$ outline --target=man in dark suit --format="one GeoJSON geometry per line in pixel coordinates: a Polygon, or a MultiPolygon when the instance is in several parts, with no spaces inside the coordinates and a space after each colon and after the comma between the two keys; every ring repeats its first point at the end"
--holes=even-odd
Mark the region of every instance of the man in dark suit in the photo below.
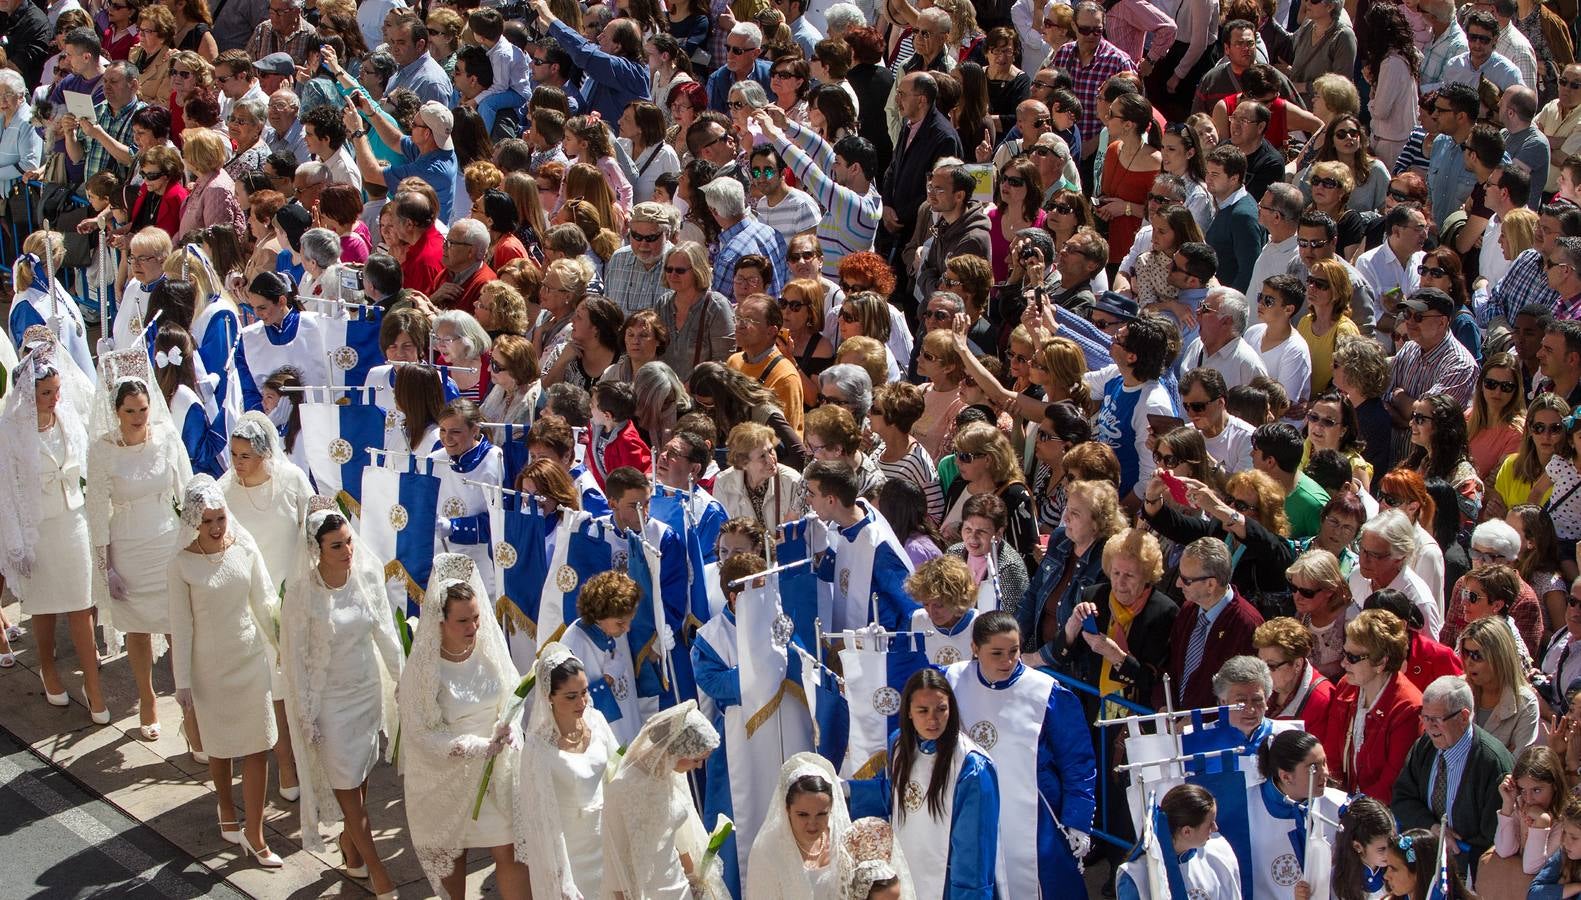
{"type": "MultiPolygon", "coordinates": [[[[1213,676],[1230,657],[1255,654],[1252,635],[1264,620],[1261,614],[1231,586],[1232,558],[1222,537],[1204,537],[1190,543],[1182,553],[1178,569],[1177,585],[1185,601],[1172,625],[1168,670],[1177,709],[1190,709],[1217,706],[1219,702],[1213,688],[1213,676]]],[[[1155,692],[1155,706],[1164,707],[1162,683],[1155,692]]]]}
{"type": "Polygon", "coordinates": [[[1218,281],[1243,293],[1248,291],[1256,260],[1267,240],[1267,233],[1258,220],[1258,205],[1244,187],[1247,171],[1247,159],[1243,152],[1231,144],[1222,144],[1209,153],[1205,161],[1206,177],[1205,186],[1213,197],[1217,210],[1206,235],[1206,241],[1218,257],[1218,281]]]}
{"type": "MultiPolygon", "coordinates": [[[[899,252],[914,231],[920,208],[928,193],[929,179],[936,161],[945,156],[961,157],[962,150],[957,133],[946,116],[937,110],[938,85],[934,75],[926,71],[905,75],[894,94],[903,118],[893,157],[880,185],[884,206],[875,248],[904,274],[906,270],[900,265],[899,252]]],[[[909,296],[910,291],[898,286],[898,296],[909,296]]]]}
{"type": "Polygon", "coordinates": [[[1395,782],[1391,807],[1402,831],[1412,828],[1433,828],[1448,812],[1450,839],[1468,844],[1468,851],[1456,854],[1457,865],[1463,873],[1494,841],[1500,804],[1499,785],[1514,766],[1511,755],[1501,742],[1473,723],[1473,694],[1463,676],[1442,676],[1430,683],[1423,693],[1421,712],[1424,733],[1413,746],[1395,782]]]}

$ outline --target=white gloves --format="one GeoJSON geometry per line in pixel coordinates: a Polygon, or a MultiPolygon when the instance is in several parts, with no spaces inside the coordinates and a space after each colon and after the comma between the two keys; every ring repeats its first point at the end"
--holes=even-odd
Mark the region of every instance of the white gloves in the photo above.
{"type": "Polygon", "coordinates": [[[113,567],[108,569],[106,574],[109,593],[113,600],[124,601],[127,597],[127,587],[124,579],[119,574],[113,567]]]}
{"type": "Polygon", "coordinates": [[[676,645],[676,641],[673,629],[666,623],[661,623],[659,629],[657,636],[658,643],[663,653],[667,654],[673,650],[676,645]]]}
{"type": "Polygon", "coordinates": [[[486,758],[494,754],[489,752],[494,743],[489,740],[475,735],[461,735],[454,739],[450,747],[449,756],[460,758],[486,758]]]}
{"type": "Polygon", "coordinates": [[[436,521],[436,535],[442,539],[447,539],[451,536],[453,529],[453,525],[450,519],[446,517],[439,517],[436,521]]]}
{"type": "Polygon", "coordinates": [[[1090,835],[1073,829],[1066,829],[1066,836],[1075,858],[1080,863],[1090,851],[1092,842],[1090,835]]]}

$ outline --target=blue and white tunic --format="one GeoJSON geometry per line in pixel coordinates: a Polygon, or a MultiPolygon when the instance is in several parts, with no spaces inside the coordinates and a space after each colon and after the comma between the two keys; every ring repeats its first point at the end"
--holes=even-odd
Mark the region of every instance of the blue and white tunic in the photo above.
{"type": "MultiPolygon", "coordinates": [[[[608,515],[610,508],[606,497],[591,471],[583,465],[575,464],[568,470],[580,498],[582,509],[597,517],[608,515]]],[[[578,448],[583,445],[579,441],[578,448]]]]}
{"type": "Polygon", "coordinates": [[[438,517],[449,523],[449,536],[442,536],[445,550],[464,554],[476,562],[489,597],[496,597],[495,570],[493,563],[488,490],[469,481],[498,486],[503,482],[504,463],[502,451],[482,435],[478,444],[456,458],[442,448],[427,455],[434,462],[433,473],[441,479],[438,495],[438,517]]]}
{"type": "MultiPolygon", "coordinates": [[[[876,778],[850,782],[850,808],[852,819],[874,816],[890,819],[912,874],[916,897],[946,900],[1010,900],[1011,895],[997,882],[1000,863],[1000,782],[993,760],[962,730],[952,757],[940,761],[936,741],[918,740],[917,752],[906,785],[893,785],[887,764],[876,778]],[[934,765],[949,765],[954,788],[944,796],[942,816],[936,818],[927,807],[926,796],[934,765]]],[[[898,733],[890,739],[890,758],[899,739],[898,733]]]]}
{"type": "Polygon", "coordinates": [[[166,277],[162,275],[157,279],[146,285],[136,278],[129,279],[123,292],[121,302],[117,305],[110,335],[116,350],[131,349],[147,339],[148,311],[152,290],[166,277]]]}
{"type": "Polygon", "coordinates": [[[979,611],[975,609],[967,610],[955,625],[942,629],[934,625],[924,608],[919,608],[912,613],[909,630],[926,634],[924,641],[929,662],[941,668],[972,659],[972,627],[979,611]]]}
{"type": "Polygon", "coordinates": [[[831,535],[829,549],[818,566],[817,574],[831,596],[827,613],[820,601],[820,613],[832,632],[859,629],[875,622],[887,630],[902,630],[911,624],[911,615],[919,606],[906,592],[904,583],[913,570],[909,556],[887,522],[865,499],[857,499],[864,516],[850,527],[835,530],[831,535]]]}
{"type": "MultiPolygon", "coordinates": [[[[1176,859],[1183,886],[1189,900],[1242,900],[1239,865],[1233,849],[1223,837],[1216,834],[1211,836],[1204,847],[1187,851],[1177,855],[1176,859]]],[[[1117,900],[1167,900],[1164,896],[1154,897],[1151,889],[1144,858],[1123,863],[1119,871],[1116,889],[1117,900]]]]}
{"type": "MultiPolygon", "coordinates": [[[[1295,885],[1301,880],[1306,867],[1307,831],[1307,803],[1290,799],[1269,781],[1261,780],[1248,787],[1246,805],[1249,840],[1247,859],[1251,874],[1249,880],[1243,880],[1243,896],[1248,900],[1293,900],[1295,885]]],[[[1315,800],[1320,806],[1319,827],[1323,829],[1331,847],[1335,838],[1334,828],[1322,820],[1338,821],[1338,809],[1347,799],[1341,791],[1329,790],[1315,800]]],[[[1242,863],[1243,873],[1248,867],[1248,863],[1242,863]]],[[[1243,855],[1237,847],[1237,856],[1243,855]]]]}
{"type": "MultiPolygon", "coordinates": [[[[674,681],[665,686],[666,674],[659,665],[639,662],[641,673],[640,693],[647,705],[644,710],[647,715],[697,696],[690,655],[682,634],[692,614],[687,552],[680,536],[664,522],[649,517],[643,524],[642,539],[657,551],[656,579],[652,567],[646,574],[634,571],[644,560],[635,556],[628,531],[619,527],[611,514],[601,517],[604,535],[610,544],[614,571],[627,573],[641,584],[656,583],[664,622],[671,630],[676,645],[669,651],[669,669],[674,681]]],[[[633,655],[640,662],[657,652],[658,630],[652,597],[645,596],[632,625],[633,655]]]]}
{"type": "MultiPolygon", "coordinates": [[[[735,615],[728,607],[704,625],[698,632],[691,648],[691,660],[696,678],[699,700],[711,700],[710,720],[721,736],[720,744],[710,755],[705,765],[704,792],[702,815],[705,827],[711,827],[721,814],[737,819],[729,770],[727,745],[733,738],[741,739],[745,737],[741,715],[741,689],[735,615]]],[[[740,843],[734,834],[721,852],[726,882],[736,896],[740,896],[740,843]]]]}
{"type": "Polygon", "coordinates": [[[262,410],[262,385],[269,375],[283,366],[290,365],[301,371],[304,386],[321,386],[330,384],[329,360],[320,317],[315,313],[289,309],[278,328],[259,321],[244,327],[234,357],[246,410],[262,410]]]}
{"type": "Polygon", "coordinates": [[[222,456],[228,441],[211,420],[199,394],[185,385],[178,385],[170,401],[170,411],[172,419],[179,431],[195,474],[209,474],[217,479],[226,469],[222,456]]]}
{"type": "Polygon", "coordinates": [[[19,355],[25,352],[23,347],[26,329],[36,325],[47,325],[56,336],[61,347],[92,383],[97,376],[81,313],[75,300],[58,280],[49,286],[43,276],[43,265],[34,264],[35,277],[29,287],[13,297],[8,323],[12,339],[19,355]]]}
{"type": "Polygon", "coordinates": [[[596,709],[603,714],[620,745],[629,745],[641,729],[642,721],[637,704],[636,677],[628,634],[617,638],[610,637],[594,623],[577,618],[567,627],[560,640],[585,665],[589,686],[590,700],[596,709]]]}
{"type": "Polygon", "coordinates": [[[240,336],[239,309],[233,300],[222,294],[209,297],[207,304],[195,315],[191,330],[203,376],[211,392],[214,408],[208,411],[221,435],[227,435],[244,410],[240,376],[235,365],[235,357],[240,336]]]}
{"type": "Polygon", "coordinates": [[[1009,678],[995,683],[985,679],[975,659],[950,665],[944,672],[955,693],[963,731],[991,756],[1004,783],[1016,787],[1005,792],[1000,801],[1000,833],[1019,837],[1002,843],[1006,874],[1001,885],[1007,897],[1050,898],[1085,895],[1083,876],[1063,829],[1085,834],[1091,831],[1095,803],[1096,761],[1083,707],[1075,695],[1046,674],[1019,663],[1009,678]]]}

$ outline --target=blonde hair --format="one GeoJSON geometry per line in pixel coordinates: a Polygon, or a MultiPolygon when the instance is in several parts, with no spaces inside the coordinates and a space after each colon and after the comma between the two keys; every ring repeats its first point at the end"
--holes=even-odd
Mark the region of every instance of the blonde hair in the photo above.
{"type": "Polygon", "coordinates": [[[1238,489],[1249,489],[1256,495],[1257,501],[1256,505],[1259,523],[1266,529],[1282,536],[1288,536],[1290,526],[1284,507],[1284,490],[1270,475],[1259,470],[1245,470],[1232,475],[1227,481],[1226,492],[1232,495],[1238,489]]]}
{"type": "Polygon", "coordinates": [[[1325,73],[1312,81],[1311,85],[1314,99],[1321,97],[1334,118],[1344,115],[1357,115],[1360,111],[1360,100],[1358,90],[1348,77],[1332,73],[1325,73]]]}
{"type": "Polygon", "coordinates": [[[475,204],[487,190],[499,188],[503,185],[505,177],[503,172],[492,162],[485,160],[478,160],[466,166],[463,175],[466,191],[475,204]]]}
{"type": "Polygon", "coordinates": [[[1340,182],[1343,191],[1347,196],[1355,190],[1355,177],[1348,165],[1342,162],[1332,160],[1312,164],[1309,180],[1324,177],[1332,178],[1340,182]]]}
{"type": "Polygon", "coordinates": [[[869,376],[873,385],[883,385],[888,379],[888,361],[884,344],[873,338],[862,334],[842,341],[836,351],[836,360],[841,361],[849,354],[856,356],[856,362],[869,376]]]}
{"type": "Polygon", "coordinates": [[[669,257],[679,253],[687,258],[696,287],[700,291],[706,293],[711,289],[712,267],[706,248],[696,241],[682,241],[672,246],[666,258],[667,263],[669,257]]]}
{"type": "Polygon", "coordinates": [[[922,350],[932,355],[948,372],[950,380],[958,383],[964,377],[964,365],[951,332],[942,328],[926,332],[922,340],[922,350]]]}
{"type": "MultiPolygon", "coordinates": [[[[61,268],[65,251],[64,236],[58,231],[34,231],[23,242],[23,252],[37,256],[42,264],[48,257],[56,272],[61,268]],[[49,253],[44,253],[46,240],[48,241],[49,253]]],[[[26,290],[34,276],[34,265],[28,260],[18,260],[14,270],[14,291],[19,294],[26,290]]],[[[16,335],[17,340],[22,335],[16,335]]]]}
{"type": "Polygon", "coordinates": [[[732,427],[726,440],[727,452],[727,463],[739,470],[746,465],[753,451],[765,446],[772,448],[778,444],[778,437],[771,427],[753,422],[745,422],[732,427]]]}
{"type": "Polygon", "coordinates": [[[1164,565],[1162,550],[1157,538],[1153,533],[1140,527],[1129,527],[1111,535],[1104,543],[1101,559],[1102,569],[1108,574],[1115,559],[1122,556],[1136,559],[1141,563],[1145,580],[1150,584],[1155,584],[1163,577],[1164,565]]]}
{"type": "Polygon", "coordinates": [[[230,157],[230,148],[229,141],[217,131],[207,128],[188,128],[183,133],[182,159],[196,172],[202,176],[207,176],[221,169],[230,157]]]}
{"type": "Polygon", "coordinates": [[[1368,657],[1390,672],[1396,672],[1403,666],[1408,650],[1408,635],[1405,623],[1394,613],[1379,609],[1365,610],[1345,625],[1345,637],[1363,647],[1368,657]]]}
{"type": "Polygon", "coordinates": [[[1467,623],[1460,636],[1459,643],[1462,648],[1467,640],[1474,641],[1479,647],[1486,660],[1491,664],[1499,683],[1499,696],[1507,689],[1518,698],[1530,694],[1531,690],[1524,675],[1520,653],[1516,645],[1513,632],[1504,616],[1489,616],[1467,623]]]}
{"type": "Polygon", "coordinates": [[[590,264],[583,258],[575,259],[558,259],[550,262],[545,271],[545,276],[556,273],[562,282],[562,286],[573,294],[573,302],[580,302],[585,296],[592,277],[590,264]]]}
{"type": "Polygon", "coordinates": [[[785,284],[781,296],[781,300],[801,300],[809,305],[809,320],[814,331],[821,331],[823,323],[827,315],[827,293],[821,279],[793,279],[785,284]]]}
{"type": "Polygon", "coordinates": [[[1117,487],[1110,481],[1076,481],[1067,486],[1067,503],[1071,497],[1080,497],[1090,506],[1095,529],[1100,539],[1106,542],[1108,538],[1119,533],[1128,526],[1121,508],[1117,487]]]}
{"type": "Polygon", "coordinates": [[[1315,262],[1309,269],[1310,276],[1327,281],[1333,309],[1333,316],[1336,322],[1349,318],[1354,287],[1345,264],[1336,259],[1331,258],[1315,262]]]}
{"type": "Polygon", "coordinates": [[[480,291],[480,297],[487,297],[493,303],[492,318],[497,330],[512,334],[525,334],[529,327],[527,304],[521,293],[513,285],[501,280],[487,282],[480,291]]]}
{"type": "Polygon", "coordinates": [[[1503,216],[1501,232],[1509,246],[1511,259],[1535,245],[1535,231],[1538,221],[1538,214],[1527,208],[1523,207],[1509,211],[1503,216]]]}
{"type": "Polygon", "coordinates": [[[964,612],[974,607],[976,602],[977,584],[964,560],[956,556],[947,554],[928,561],[904,580],[904,591],[919,603],[931,600],[941,603],[958,612],[964,612]]]}
{"type": "Polygon", "coordinates": [[[1025,482],[1014,451],[1005,435],[995,425],[984,422],[972,422],[960,429],[955,436],[955,448],[957,453],[964,452],[987,456],[990,476],[999,488],[1015,482],[1025,482]]]}
{"type": "Polygon", "coordinates": [[[1088,369],[1084,353],[1074,341],[1065,337],[1053,337],[1034,351],[1032,364],[1048,371],[1052,382],[1064,386],[1070,395],[1070,400],[1083,412],[1089,416],[1097,412],[1098,405],[1083,377],[1088,369]]]}
{"type": "Polygon", "coordinates": [[[1286,570],[1286,579],[1303,578],[1333,592],[1330,609],[1339,609],[1349,604],[1352,600],[1348,580],[1344,575],[1338,560],[1332,553],[1326,550],[1314,548],[1303,552],[1286,570]]]}

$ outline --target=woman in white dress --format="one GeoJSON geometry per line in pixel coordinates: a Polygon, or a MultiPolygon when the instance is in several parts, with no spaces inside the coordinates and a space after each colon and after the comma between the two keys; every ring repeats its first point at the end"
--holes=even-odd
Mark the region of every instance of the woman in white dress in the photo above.
{"type": "Polygon", "coordinates": [[[401,762],[410,835],[418,859],[441,900],[461,900],[465,889],[465,854],[468,849],[487,848],[493,857],[497,890],[508,900],[530,897],[529,872],[515,857],[514,796],[520,734],[514,723],[500,723],[519,681],[500,628],[490,610],[478,568],[467,555],[443,553],[435,557],[418,627],[400,684],[401,762]],[[476,792],[488,759],[498,757],[485,799],[475,819],[472,814],[476,792]]]}
{"type": "Polygon", "coordinates": [[[109,615],[110,624],[125,635],[126,651],[138,690],[140,730],[143,740],[156,741],[160,735],[152,676],[153,662],[165,649],[164,635],[171,633],[166,575],[169,561],[186,537],[174,508],[192,474],[189,461],[159,391],[150,389],[149,357],[142,347],[100,355],[102,376],[93,409],[87,464],[87,514],[93,549],[93,592],[95,604],[109,615]]]}
{"type": "Polygon", "coordinates": [[[86,421],[92,388],[89,382],[44,330],[17,368],[0,420],[0,487],[8,496],[0,512],[0,571],[32,620],[46,702],[62,708],[71,703],[55,662],[56,623],[64,615],[84,678],[84,691],[94,724],[109,724],[110,717],[101,693],[96,645],[94,640],[90,578],[90,541],[81,481],[87,455],[86,421]]]}
{"type": "Polygon", "coordinates": [[[338,812],[346,823],[338,841],[348,876],[368,879],[379,898],[394,898],[394,884],[375,849],[366,809],[367,780],[379,758],[381,734],[393,741],[396,718],[394,692],[404,660],[381,562],[358,542],[348,521],[338,511],[324,508],[307,516],[306,550],[281,600],[281,653],[286,706],[302,790],[299,811],[304,847],[311,852],[324,851],[318,824],[332,822],[338,812]]]}
{"type": "Polygon", "coordinates": [[[267,780],[267,752],[277,739],[270,689],[270,671],[275,634],[276,592],[269,581],[259,549],[244,529],[231,521],[225,495],[211,477],[199,474],[188,482],[182,506],[182,523],[197,534],[168,564],[167,576],[172,634],[172,661],[177,699],[185,712],[202,718],[211,779],[217,790],[221,838],[239,845],[265,868],[280,868],[284,863],[265,845],[262,826],[267,780]],[[232,760],[241,759],[245,826],[239,829],[232,794],[232,760]]]}
{"type": "Polygon", "coordinates": [[[716,859],[706,872],[699,871],[709,839],[691,796],[685,774],[701,768],[720,741],[719,735],[691,699],[651,717],[630,746],[606,792],[603,844],[604,863],[603,896],[607,900],[723,900],[729,896],[723,880],[723,863],[716,859]]]}
{"type": "Polygon", "coordinates": [[[904,857],[890,825],[884,818],[868,817],[853,822],[846,834],[840,859],[843,900],[917,900],[904,857]]]}
{"type": "Polygon", "coordinates": [[[850,822],[843,796],[837,796],[838,776],[830,762],[815,753],[797,753],[783,764],[775,796],[783,798],[783,810],[771,809],[751,847],[744,896],[765,900],[841,900],[843,893],[840,859],[850,822]]]}
{"type": "Polygon", "coordinates": [[[563,644],[554,641],[544,647],[534,666],[535,686],[524,739],[516,800],[516,857],[529,867],[533,897],[599,899],[603,885],[602,820],[604,775],[620,746],[600,712],[591,705],[587,672],[580,660],[563,644]]]}
{"type": "MultiPolygon", "coordinates": [[[[295,570],[297,557],[305,551],[305,524],[313,491],[305,473],[284,454],[276,427],[260,412],[248,412],[239,419],[229,438],[231,469],[217,480],[239,525],[249,533],[260,552],[269,583],[277,595],[287,577],[295,570]]],[[[280,795],[289,802],[299,799],[300,790],[284,702],[286,692],[276,659],[272,667],[271,691],[274,697],[278,740],[274,749],[280,777],[280,795]]]]}

